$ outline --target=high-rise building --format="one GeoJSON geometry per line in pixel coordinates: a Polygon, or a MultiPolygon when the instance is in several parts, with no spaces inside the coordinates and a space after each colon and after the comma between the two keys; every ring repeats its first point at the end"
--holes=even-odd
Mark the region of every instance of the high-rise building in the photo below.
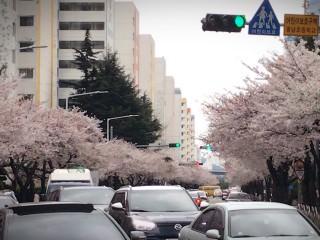
{"type": "Polygon", "coordinates": [[[120,62],[123,66],[126,73],[130,75],[135,84],[138,85],[139,83],[139,13],[133,2],[115,2],[115,49],[118,55],[120,62]]]}
{"type": "Polygon", "coordinates": [[[312,14],[319,15],[320,13],[320,1],[318,0],[304,0],[305,10],[305,14],[312,14]]]}
{"type": "Polygon", "coordinates": [[[11,75],[15,72],[16,54],[15,46],[16,24],[16,8],[15,1],[9,0],[0,1],[0,23],[1,28],[0,41],[0,74],[7,74],[11,75]]]}
{"type": "Polygon", "coordinates": [[[83,74],[73,62],[75,53],[74,49],[80,49],[85,37],[86,30],[89,30],[91,42],[92,42],[94,52],[100,52],[100,54],[94,56],[101,60],[108,49],[112,51],[114,50],[114,39],[115,35],[114,26],[114,0],[96,0],[93,2],[81,0],[59,0],[58,13],[59,11],[58,25],[59,23],[58,34],[59,37],[58,42],[59,80],[59,93],[60,105],[64,105],[66,98],[72,91],[73,84],[81,79],[83,74]]]}

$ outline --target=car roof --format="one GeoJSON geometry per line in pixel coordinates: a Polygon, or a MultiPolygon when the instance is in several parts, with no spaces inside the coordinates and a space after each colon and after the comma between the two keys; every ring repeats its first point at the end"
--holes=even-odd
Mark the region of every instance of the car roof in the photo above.
{"type": "Polygon", "coordinates": [[[137,191],[150,190],[178,190],[185,189],[179,185],[149,185],[147,186],[128,186],[122,187],[119,189],[131,188],[129,189],[137,191]]]}
{"type": "Polygon", "coordinates": [[[250,202],[221,202],[215,203],[209,206],[209,208],[215,206],[220,206],[228,210],[229,211],[235,210],[258,209],[289,209],[287,210],[297,209],[294,207],[286,204],[275,202],[268,202],[256,201],[252,201],[250,202]]]}
{"type": "Polygon", "coordinates": [[[86,186],[82,186],[78,185],[80,186],[63,186],[59,189],[67,189],[68,191],[71,190],[69,191],[76,190],[84,190],[91,189],[89,190],[94,189],[98,189],[113,190],[114,192],[114,189],[110,187],[102,186],[89,186],[91,185],[86,186]]]}
{"type": "Polygon", "coordinates": [[[65,212],[91,212],[95,210],[93,204],[82,203],[72,202],[61,202],[46,201],[37,203],[31,202],[21,203],[17,205],[12,205],[8,207],[8,209],[13,211],[13,213],[20,215],[25,215],[43,213],[65,212]]]}

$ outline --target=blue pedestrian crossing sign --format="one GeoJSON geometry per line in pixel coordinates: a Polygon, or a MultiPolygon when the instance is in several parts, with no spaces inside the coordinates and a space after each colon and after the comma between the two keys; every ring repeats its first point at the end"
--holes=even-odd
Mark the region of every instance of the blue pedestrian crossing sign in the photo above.
{"type": "Polygon", "coordinates": [[[278,19],[277,19],[275,14],[269,1],[268,0],[264,0],[260,7],[258,9],[256,13],[249,23],[249,28],[248,32],[249,34],[258,35],[262,35],[279,36],[280,34],[280,25],[278,19]]]}

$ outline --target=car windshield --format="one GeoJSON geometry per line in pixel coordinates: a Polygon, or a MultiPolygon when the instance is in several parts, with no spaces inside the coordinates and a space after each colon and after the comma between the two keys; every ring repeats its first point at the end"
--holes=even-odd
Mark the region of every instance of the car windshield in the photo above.
{"type": "Polygon", "coordinates": [[[84,203],[101,204],[109,204],[114,194],[114,190],[110,189],[100,188],[85,188],[85,189],[74,187],[76,188],[67,188],[60,192],[60,201],[68,202],[68,201],[72,202],[73,201],[84,203]]]}
{"type": "Polygon", "coordinates": [[[182,190],[143,190],[141,191],[132,191],[130,202],[132,212],[133,211],[139,211],[162,212],[173,212],[198,211],[198,209],[194,202],[186,192],[182,190]]]}
{"type": "Polygon", "coordinates": [[[117,227],[105,216],[101,214],[91,213],[89,214],[70,212],[59,213],[20,215],[16,215],[8,220],[6,235],[4,239],[11,240],[31,239],[34,240],[54,239],[73,240],[75,239],[80,240],[101,240],[110,239],[115,240],[126,239],[119,231],[117,227]]]}
{"type": "Polygon", "coordinates": [[[281,236],[314,236],[318,236],[318,234],[304,218],[295,210],[284,210],[278,209],[274,210],[270,209],[257,209],[253,210],[245,210],[229,211],[229,236],[233,238],[240,238],[245,236],[258,237],[281,236]]]}

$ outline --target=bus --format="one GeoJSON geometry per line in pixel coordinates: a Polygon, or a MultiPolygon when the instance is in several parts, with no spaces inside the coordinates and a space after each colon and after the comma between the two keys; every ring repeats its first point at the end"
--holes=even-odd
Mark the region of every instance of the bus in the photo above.
{"type": "Polygon", "coordinates": [[[218,185],[206,185],[204,186],[199,186],[199,188],[198,189],[206,192],[208,196],[213,196],[213,197],[215,196],[215,192],[221,192],[222,195],[221,187],[218,185]],[[214,191],[217,190],[219,191],[214,191]]]}

